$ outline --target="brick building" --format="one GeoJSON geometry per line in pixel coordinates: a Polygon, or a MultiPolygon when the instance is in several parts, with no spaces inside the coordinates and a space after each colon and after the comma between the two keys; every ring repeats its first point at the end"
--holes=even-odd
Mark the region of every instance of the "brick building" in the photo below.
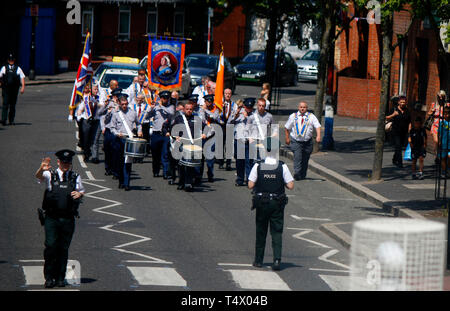
{"type": "MultiPolygon", "coordinates": [[[[380,25],[370,24],[364,19],[353,19],[348,30],[342,32],[335,44],[333,85],[331,89],[337,101],[337,111],[338,115],[374,120],[378,119],[381,90],[381,67],[382,41],[380,25]],[[354,64],[352,69],[352,60],[354,64]]],[[[407,40],[395,49],[391,69],[390,95],[402,94],[406,95],[410,109],[418,108],[419,111],[426,111],[433,101],[440,87],[437,63],[437,42],[429,25],[425,21],[414,20],[407,34],[407,40]]],[[[397,34],[406,34],[412,18],[407,10],[394,13],[393,44],[397,42],[397,34]]],[[[365,17],[367,13],[355,12],[353,5],[349,3],[348,19],[353,15],[365,17]]]]}

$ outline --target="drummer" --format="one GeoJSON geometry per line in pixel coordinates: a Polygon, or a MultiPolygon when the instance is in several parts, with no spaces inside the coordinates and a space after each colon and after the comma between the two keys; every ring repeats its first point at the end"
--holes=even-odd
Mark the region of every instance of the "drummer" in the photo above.
{"type": "MultiPolygon", "coordinates": [[[[137,113],[139,123],[142,127],[143,136],[147,141],[145,133],[143,132],[147,131],[148,134],[149,128],[149,120],[145,120],[144,118],[146,114],[150,111],[151,106],[149,103],[145,102],[145,93],[141,92],[137,94],[135,103],[131,104],[131,108],[137,113]],[[146,121],[146,123],[143,122],[146,121]]],[[[142,163],[144,159],[140,158],[135,161],[132,162],[135,162],[142,163]]]]}
{"type": "Polygon", "coordinates": [[[125,144],[127,137],[131,138],[134,136],[132,132],[133,128],[137,128],[138,137],[142,137],[142,127],[139,122],[137,114],[134,110],[128,107],[128,95],[123,93],[118,96],[120,109],[112,115],[111,124],[111,133],[116,136],[115,150],[114,151],[119,155],[120,163],[117,163],[120,169],[119,172],[119,189],[125,189],[125,191],[130,191],[130,178],[132,166],[132,160],[129,156],[125,156],[124,153],[125,144]]]}
{"type": "MultiPolygon", "coordinates": [[[[201,122],[200,118],[198,116],[194,116],[193,112],[194,108],[194,104],[192,101],[188,101],[184,107],[184,113],[176,116],[171,130],[172,135],[176,135],[177,142],[182,142],[184,147],[184,145],[189,146],[194,145],[195,140],[200,139],[198,138],[206,139],[206,135],[202,133],[205,126],[205,124],[201,122]],[[176,125],[180,126],[183,130],[177,133],[173,132],[178,130],[178,127],[174,128],[176,125]],[[185,138],[182,141],[181,138],[185,138]]],[[[193,180],[196,174],[194,167],[186,166],[182,165],[179,161],[179,181],[177,189],[180,190],[184,190],[188,192],[193,191],[193,180]]],[[[199,143],[198,147],[201,148],[199,143]]]]}
{"type": "Polygon", "coordinates": [[[272,114],[266,111],[266,102],[264,98],[259,98],[257,101],[257,111],[250,115],[247,120],[247,131],[249,138],[249,143],[252,148],[256,148],[256,154],[257,160],[261,160],[261,156],[260,151],[264,152],[257,146],[263,146],[264,141],[268,135],[271,131],[271,126],[273,122],[273,118],[272,114]]]}
{"type": "MultiPolygon", "coordinates": [[[[171,185],[175,185],[176,177],[178,169],[178,160],[172,156],[173,150],[176,144],[174,140],[171,135],[169,138],[169,151],[168,155],[169,159],[169,173],[170,179],[169,177],[168,184],[171,185]]],[[[177,101],[176,107],[176,111],[174,115],[169,121],[168,123],[165,123],[164,127],[164,131],[170,133],[175,122],[176,117],[181,115],[184,114],[184,103],[180,101],[177,101]]]]}
{"type": "Polygon", "coordinates": [[[153,105],[145,118],[148,119],[154,118],[152,135],[151,140],[152,164],[153,172],[153,177],[159,177],[161,162],[163,167],[163,175],[164,179],[169,179],[169,160],[168,156],[169,150],[169,139],[170,133],[166,132],[163,127],[166,122],[169,122],[170,118],[175,114],[175,107],[169,104],[169,100],[172,94],[168,91],[163,91],[159,93],[159,105],[153,105]]]}

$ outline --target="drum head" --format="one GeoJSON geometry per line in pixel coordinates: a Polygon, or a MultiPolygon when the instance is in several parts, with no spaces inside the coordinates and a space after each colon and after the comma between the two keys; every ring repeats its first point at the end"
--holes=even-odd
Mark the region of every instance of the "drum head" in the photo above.
{"type": "Polygon", "coordinates": [[[202,147],[195,145],[183,145],[183,149],[189,151],[193,152],[197,152],[202,151],[202,147]]]}

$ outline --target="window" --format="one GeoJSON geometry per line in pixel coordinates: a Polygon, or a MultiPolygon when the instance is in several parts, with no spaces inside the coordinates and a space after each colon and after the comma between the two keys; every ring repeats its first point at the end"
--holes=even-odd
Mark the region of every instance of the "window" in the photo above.
{"type": "Polygon", "coordinates": [[[156,8],[154,9],[150,9],[147,13],[147,34],[156,36],[157,34],[158,16],[158,14],[156,8]]]}
{"type": "Polygon", "coordinates": [[[93,8],[86,8],[88,9],[84,9],[82,13],[82,36],[85,37],[89,31],[91,36],[91,41],[93,36],[92,30],[93,28],[93,8]]]}
{"type": "Polygon", "coordinates": [[[184,11],[176,11],[174,14],[174,32],[173,30],[174,36],[184,36],[184,11]]]}
{"type": "Polygon", "coordinates": [[[119,11],[119,19],[118,40],[121,41],[129,41],[130,37],[130,33],[131,11],[129,7],[121,7],[119,11]]]}

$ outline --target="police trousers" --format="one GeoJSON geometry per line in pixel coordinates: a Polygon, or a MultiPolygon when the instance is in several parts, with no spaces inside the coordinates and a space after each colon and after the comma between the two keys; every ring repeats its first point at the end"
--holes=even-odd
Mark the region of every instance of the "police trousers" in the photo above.
{"type": "Polygon", "coordinates": [[[270,233],[272,238],[273,260],[281,260],[282,250],[282,235],[284,223],[284,204],[280,204],[278,200],[271,199],[266,202],[259,202],[256,206],[256,231],[255,254],[255,262],[259,263],[263,263],[268,227],[270,226],[270,233]]]}
{"type": "Polygon", "coordinates": [[[45,231],[44,268],[44,276],[46,280],[52,279],[59,280],[64,280],[66,272],[66,268],[68,259],[68,252],[74,231],[75,227],[75,222],[74,218],[54,218],[47,215],[45,219],[44,227],[45,231]]]}
{"type": "Polygon", "coordinates": [[[6,122],[7,116],[8,118],[10,123],[14,122],[15,114],[15,110],[19,89],[20,88],[9,88],[5,87],[2,91],[3,102],[2,111],[2,122],[6,122]]]}

